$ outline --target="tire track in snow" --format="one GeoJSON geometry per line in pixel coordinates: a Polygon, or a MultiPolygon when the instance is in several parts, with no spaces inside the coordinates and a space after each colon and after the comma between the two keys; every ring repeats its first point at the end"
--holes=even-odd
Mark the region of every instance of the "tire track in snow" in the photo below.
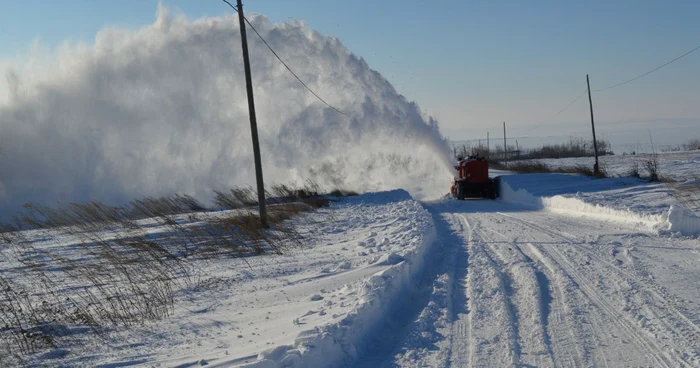
{"type": "Polygon", "coordinates": [[[537,282],[537,286],[539,293],[540,323],[542,330],[544,343],[547,348],[548,354],[553,357],[552,345],[551,338],[548,332],[549,326],[549,317],[551,313],[551,306],[554,297],[551,292],[550,280],[545,273],[536,266],[534,260],[523,252],[517,242],[513,242],[513,247],[519,251],[525,257],[528,264],[532,265],[537,282]]]}
{"type": "MultiPolygon", "coordinates": [[[[627,318],[608,302],[596,290],[596,288],[581,272],[577,271],[575,266],[555,247],[541,247],[540,249],[548,254],[577,283],[580,289],[592,303],[608,316],[608,320],[634,341],[635,345],[651,359],[654,366],[668,367],[675,366],[670,356],[645,334],[640,333],[639,327],[630,322],[627,318]]],[[[525,226],[554,237],[558,237],[571,245],[571,240],[557,233],[531,222],[518,217],[503,213],[498,214],[516,220],[525,226]]],[[[686,361],[681,363],[689,364],[686,361]]]]}
{"type": "MultiPolygon", "coordinates": [[[[619,272],[605,279],[596,272],[615,265],[601,255],[586,257],[588,251],[577,236],[581,234],[603,234],[596,238],[598,243],[605,238],[606,232],[623,230],[590,220],[578,224],[567,217],[529,211],[518,214],[519,208],[507,214],[497,212],[509,207],[496,202],[479,203],[486,213],[473,214],[464,210],[475,206],[437,205],[429,212],[441,219],[443,231],[451,233],[439,257],[443,258],[434,274],[449,280],[443,314],[450,317],[442,320],[444,328],[437,330],[444,336],[433,346],[439,351],[425,352],[431,347],[424,346],[414,350],[417,360],[394,360],[391,366],[469,367],[478,366],[557,366],[561,367],[672,366],[693,366],[675,356],[664,341],[655,341],[653,335],[621,308],[620,298],[631,296],[634,303],[641,305],[634,294],[618,293],[615,282],[633,277],[627,269],[628,277],[619,272]],[[542,331],[538,338],[544,348],[538,355],[533,354],[533,343],[524,336],[533,329],[542,331]],[[536,294],[528,300],[518,296],[522,289],[534,290],[536,294]],[[464,255],[464,261],[455,261],[454,255],[457,251],[464,255]],[[526,212],[534,223],[518,218],[526,212]],[[534,316],[521,312],[529,308],[536,312],[534,316]],[[466,288],[461,282],[466,279],[466,288]]],[[[671,327],[666,321],[660,321],[662,328],[671,327]]],[[[690,324],[687,331],[694,332],[694,327],[690,324]]],[[[670,318],[659,313],[661,319],[670,318]]],[[[650,291],[656,291],[650,283],[650,291]]],[[[403,330],[392,332],[401,334],[403,330]]]]}
{"type": "MultiPolygon", "coordinates": [[[[469,367],[473,366],[472,358],[473,342],[471,323],[471,315],[468,305],[468,293],[467,289],[468,275],[469,270],[468,265],[469,260],[466,245],[468,239],[461,238],[462,241],[454,244],[454,253],[449,266],[450,284],[448,305],[451,324],[449,334],[449,339],[448,352],[441,362],[444,367],[450,366],[469,367]]],[[[454,226],[458,226],[459,235],[465,235],[464,225],[461,220],[453,215],[449,215],[454,226]]]]}
{"type": "Polygon", "coordinates": [[[571,306],[567,304],[568,300],[561,284],[554,279],[555,271],[546,265],[540,251],[529,243],[524,247],[518,244],[518,248],[529,258],[538,264],[543,266],[542,274],[549,280],[555,280],[548,282],[553,292],[551,304],[555,306],[550,308],[549,320],[547,326],[548,330],[553,331],[547,335],[556,337],[550,339],[555,362],[562,361],[564,367],[582,367],[587,365],[582,364],[584,358],[588,355],[585,344],[580,344],[577,337],[584,334],[575,332],[582,330],[581,326],[572,321],[564,311],[571,310],[571,306]]]}
{"type": "Polygon", "coordinates": [[[637,332],[637,327],[632,325],[606,301],[584,277],[576,271],[576,270],[561,253],[556,250],[548,251],[547,251],[566,271],[577,283],[579,287],[589,299],[605,313],[610,317],[609,319],[613,324],[626,331],[627,335],[634,339],[636,345],[642,348],[642,351],[646,351],[653,360],[656,366],[671,367],[670,362],[661,349],[652,341],[648,340],[637,332]]]}
{"type": "MultiPolygon", "coordinates": [[[[486,228],[495,233],[502,235],[504,239],[512,240],[514,244],[530,257],[535,259],[546,268],[543,268],[549,279],[554,281],[551,285],[554,290],[554,307],[551,311],[552,314],[549,327],[555,353],[556,362],[571,362],[563,366],[587,367],[592,366],[608,366],[607,358],[602,350],[596,348],[601,331],[595,329],[596,324],[592,323],[584,311],[590,304],[579,290],[574,280],[570,277],[555,263],[541,255],[533,245],[531,252],[527,247],[521,248],[517,239],[504,236],[509,232],[516,233],[520,236],[529,235],[527,231],[523,232],[512,225],[521,223],[517,222],[505,223],[503,229],[493,225],[504,223],[504,218],[498,214],[480,214],[485,218],[497,217],[490,222],[492,229],[486,228]]],[[[533,242],[542,242],[542,233],[537,233],[533,238],[533,242]]],[[[598,326],[603,324],[598,322],[598,326]]]]}
{"type": "Polygon", "coordinates": [[[543,367],[550,367],[554,366],[553,356],[547,330],[547,318],[549,305],[543,305],[545,297],[550,295],[548,288],[543,292],[543,287],[537,277],[537,271],[533,262],[519,250],[514,242],[509,242],[507,237],[497,232],[491,231],[504,241],[495,241],[493,237],[486,235],[485,229],[477,227],[477,231],[485,242],[489,251],[495,255],[502,270],[507,291],[512,301],[513,311],[517,325],[516,331],[520,348],[520,359],[519,364],[543,367]]]}
{"type": "MultiPolygon", "coordinates": [[[[673,356],[681,354],[690,357],[694,353],[696,357],[700,354],[691,347],[677,345],[676,341],[693,342],[696,347],[700,344],[700,327],[674,306],[668,299],[667,294],[663,289],[659,290],[656,284],[646,284],[641,280],[645,279],[612,263],[598,254],[582,246],[576,246],[568,249],[575,252],[581,252],[595,260],[595,265],[599,265],[613,272],[619,280],[618,284],[628,283],[632,290],[641,290],[643,293],[635,293],[633,297],[639,299],[637,305],[651,315],[649,324],[663,323],[665,336],[671,335],[675,338],[663,342],[669,345],[666,350],[661,349],[666,355],[673,356]],[[669,323],[669,314],[674,314],[677,319],[669,323]],[[671,350],[673,354],[669,355],[667,350],[671,350]],[[679,322],[686,325],[679,327],[679,322]],[[647,297],[641,300],[643,296],[647,297]]],[[[573,245],[577,244],[576,236],[559,230],[542,229],[554,237],[558,237],[567,243],[573,245]]],[[[659,338],[655,330],[646,328],[643,323],[642,327],[644,332],[655,340],[659,338]]],[[[680,356],[679,361],[690,366],[697,364],[697,359],[693,364],[684,357],[680,356]]],[[[595,243],[601,241],[599,236],[595,243]]],[[[520,218],[521,222],[528,222],[520,218]]],[[[539,225],[530,224],[535,226],[539,228],[539,225]]]]}
{"type": "Polygon", "coordinates": [[[469,251],[468,280],[467,293],[473,343],[472,358],[468,366],[474,366],[474,360],[481,356],[490,358],[489,362],[480,362],[479,367],[487,363],[497,367],[511,366],[520,362],[520,346],[518,338],[518,323],[514,305],[508,294],[504,276],[498,264],[485,249],[484,242],[476,231],[479,224],[472,225],[465,216],[459,215],[467,230],[468,247],[469,251]]]}
{"type": "MultiPolygon", "coordinates": [[[[672,312],[686,323],[689,328],[695,330],[695,336],[700,335],[700,326],[694,322],[683,313],[676,308],[673,304],[665,302],[668,298],[668,293],[654,284],[651,285],[640,282],[641,277],[614,264],[607,259],[603,258],[598,254],[584,247],[577,247],[576,250],[584,252],[596,260],[596,264],[602,265],[616,273],[629,282],[650,295],[656,301],[661,302],[663,308],[672,312]]],[[[552,236],[556,236],[568,243],[573,245],[577,244],[575,236],[562,231],[556,231],[550,230],[552,236]]],[[[687,334],[682,338],[687,338],[693,335],[687,334]]],[[[621,234],[609,234],[608,235],[618,236],[621,234]]],[[[670,330],[675,330],[675,328],[668,326],[670,330]]],[[[600,240],[599,238],[596,242],[597,244],[600,240]]]]}
{"type": "Polygon", "coordinates": [[[602,326],[606,323],[595,315],[589,315],[584,310],[590,310],[593,306],[584,294],[580,291],[578,283],[551,257],[540,248],[532,243],[527,243],[524,247],[531,256],[542,264],[547,273],[556,280],[555,287],[563,302],[562,304],[565,311],[564,315],[572,341],[579,355],[583,359],[577,366],[587,367],[592,366],[600,366],[609,367],[608,358],[603,350],[598,348],[601,344],[599,338],[603,336],[602,326]]]}

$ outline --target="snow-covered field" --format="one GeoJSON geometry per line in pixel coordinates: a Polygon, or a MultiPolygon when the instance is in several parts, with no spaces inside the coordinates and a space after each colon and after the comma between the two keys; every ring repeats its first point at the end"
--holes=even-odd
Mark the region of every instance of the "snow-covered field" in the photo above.
{"type": "MultiPolygon", "coordinates": [[[[658,172],[660,176],[682,181],[697,178],[700,174],[698,168],[700,164],[700,151],[683,151],[679,152],[660,152],[656,154],[658,165],[658,172]]],[[[599,156],[600,166],[605,169],[610,176],[628,176],[631,171],[636,164],[641,175],[643,176],[648,174],[644,168],[645,163],[655,156],[649,153],[642,153],[635,155],[621,155],[599,156]]],[[[525,160],[524,162],[532,161],[541,162],[553,168],[560,167],[575,167],[581,165],[593,167],[594,158],[590,157],[582,157],[578,158],[525,160]]]]}
{"type": "MultiPolygon", "coordinates": [[[[345,355],[363,349],[362,339],[369,336],[386,308],[410,288],[411,281],[420,272],[428,250],[434,242],[434,230],[432,220],[426,211],[405,191],[398,190],[348,198],[333,205],[331,214],[326,210],[302,216],[299,229],[307,242],[304,247],[285,254],[232,259],[196,261],[192,277],[200,279],[197,288],[183,288],[176,296],[173,317],[133,329],[112,328],[103,340],[89,334],[59,341],[67,341],[67,345],[43,350],[32,356],[30,364],[80,366],[106,365],[111,366],[146,365],[175,366],[210,363],[231,366],[255,360],[258,353],[275,346],[293,345],[301,341],[321,345],[328,342],[327,333],[337,337],[350,326],[354,326],[342,350],[330,343],[320,355],[317,350],[307,349],[304,354],[281,347],[275,351],[289,361],[299,360],[295,352],[304,358],[302,366],[309,364],[322,365],[329,359],[351,361],[357,354],[345,355]]],[[[54,238],[49,231],[27,233],[38,247],[52,247],[51,251],[70,259],[84,257],[83,248],[75,246],[75,241],[62,236],[54,238]]],[[[6,356],[1,360],[15,363],[6,356]]],[[[158,233],[157,227],[148,231],[158,233]]]]}
{"type": "MultiPolygon", "coordinates": [[[[503,175],[501,199],[457,201],[448,199],[419,203],[403,190],[372,193],[332,203],[330,222],[325,211],[304,216],[302,229],[308,240],[303,248],[285,254],[207,261],[196,265],[204,287],[177,293],[173,317],[135,328],[113,328],[104,339],[76,339],[72,344],[44,350],[30,357],[32,365],[96,366],[226,366],[268,367],[517,366],[611,366],[690,367],[700,365],[700,242],[700,217],[681,211],[665,186],[628,178],[592,179],[572,174],[503,175]]],[[[62,247],[43,237],[44,246],[62,247]]]]}

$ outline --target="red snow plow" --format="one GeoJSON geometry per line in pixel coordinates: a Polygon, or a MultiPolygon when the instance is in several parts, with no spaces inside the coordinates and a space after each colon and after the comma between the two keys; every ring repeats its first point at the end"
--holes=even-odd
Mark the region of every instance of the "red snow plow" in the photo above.
{"type": "Polygon", "coordinates": [[[499,196],[499,191],[500,177],[490,178],[488,174],[488,162],[483,158],[478,156],[471,156],[466,159],[460,159],[454,167],[457,171],[457,175],[455,177],[450,190],[452,196],[459,200],[463,200],[467,198],[485,198],[494,199],[499,196]]]}

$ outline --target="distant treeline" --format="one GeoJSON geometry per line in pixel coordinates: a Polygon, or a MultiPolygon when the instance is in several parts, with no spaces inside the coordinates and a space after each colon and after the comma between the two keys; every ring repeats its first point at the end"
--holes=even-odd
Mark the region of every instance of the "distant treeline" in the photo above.
{"type": "Polygon", "coordinates": [[[687,151],[700,150],[700,139],[695,138],[697,139],[692,139],[685,143],[678,146],[665,149],[663,151],[669,152],[674,151],[687,151]]]}
{"type": "MultiPolygon", "coordinates": [[[[502,160],[505,158],[509,160],[520,159],[560,158],[581,157],[587,157],[594,156],[594,149],[593,140],[577,139],[571,139],[568,143],[544,145],[538,148],[530,149],[521,149],[516,145],[507,145],[507,153],[504,153],[503,146],[497,145],[493,148],[480,145],[472,145],[468,143],[459,145],[453,146],[453,151],[455,158],[472,156],[477,154],[495,160],[502,160]]],[[[597,140],[598,155],[612,155],[611,144],[607,141],[597,140]]]]}
{"type": "MultiPolygon", "coordinates": [[[[568,143],[544,145],[539,148],[531,149],[527,151],[526,158],[559,158],[582,157],[589,157],[595,155],[593,140],[575,139],[571,139],[568,143]]],[[[610,143],[606,141],[597,140],[598,155],[609,155],[613,154],[610,143]]]]}

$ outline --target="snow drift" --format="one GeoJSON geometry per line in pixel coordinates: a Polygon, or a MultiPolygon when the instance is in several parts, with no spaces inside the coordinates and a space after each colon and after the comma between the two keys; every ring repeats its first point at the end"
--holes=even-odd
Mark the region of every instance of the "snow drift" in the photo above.
{"type": "Polygon", "coordinates": [[[666,230],[673,232],[679,233],[682,235],[693,236],[700,235],[700,218],[689,210],[677,205],[672,205],[669,210],[666,225],[667,225],[666,230]]]}
{"type": "MultiPolygon", "coordinates": [[[[240,40],[236,15],[193,20],[171,16],[160,6],[154,23],[137,30],[106,28],[97,33],[94,44],[64,44],[50,60],[36,60],[6,71],[6,83],[0,86],[0,122],[0,213],[11,214],[27,201],[52,205],[58,202],[97,200],[118,204],[136,197],[184,193],[205,201],[211,197],[211,190],[253,184],[254,172],[240,40]]],[[[337,40],[314,31],[301,22],[274,24],[261,15],[248,17],[275,50],[313,90],[349,116],[339,115],[304,89],[251,31],[249,42],[264,171],[266,183],[313,179],[324,185],[364,191],[403,187],[419,197],[441,195],[450,176],[448,157],[449,148],[439,133],[436,121],[425,116],[416,104],[399,95],[390,83],[337,40]]]]}
{"type": "MultiPolygon", "coordinates": [[[[525,175],[501,175],[500,193],[502,201],[539,209],[544,209],[581,216],[593,217],[606,221],[625,223],[661,233],[670,232],[686,236],[693,236],[700,235],[700,218],[690,211],[678,205],[670,205],[665,201],[655,205],[640,204],[635,207],[624,205],[618,186],[630,186],[633,181],[642,182],[636,179],[625,180],[620,183],[609,179],[592,179],[587,177],[575,175],[545,174],[529,174],[525,175]],[[594,197],[584,197],[578,192],[575,197],[560,191],[573,181],[580,188],[594,187],[606,200],[604,204],[596,203],[594,197]],[[539,180],[543,180],[538,187],[527,188],[539,180]],[[595,185],[590,185],[590,180],[595,180],[595,185]],[[520,187],[525,183],[527,187],[520,187]]],[[[651,193],[654,189],[646,189],[646,193],[642,191],[635,191],[637,201],[641,200],[642,195],[651,193]]]]}
{"type": "Polygon", "coordinates": [[[363,197],[363,201],[370,203],[378,201],[382,202],[389,198],[395,201],[401,201],[403,206],[410,208],[416,222],[404,228],[412,235],[410,243],[402,244],[392,252],[383,254],[374,264],[389,266],[365,279],[358,285],[346,285],[361,297],[351,312],[337,322],[301,332],[294,341],[294,345],[283,345],[272,348],[260,353],[255,362],[241,365],[240,368],[315,367],[334,367],[347,365],[355,360],[372,342],[371,338],[388,314],[394,313],[400,306],[399,298],[417,284],[417,279],[425,269],[429,254],[436,244],[437,235],[435,224],[429,212],[413,199],[402,189],[389,192],[369,194],[363,197]]]}

